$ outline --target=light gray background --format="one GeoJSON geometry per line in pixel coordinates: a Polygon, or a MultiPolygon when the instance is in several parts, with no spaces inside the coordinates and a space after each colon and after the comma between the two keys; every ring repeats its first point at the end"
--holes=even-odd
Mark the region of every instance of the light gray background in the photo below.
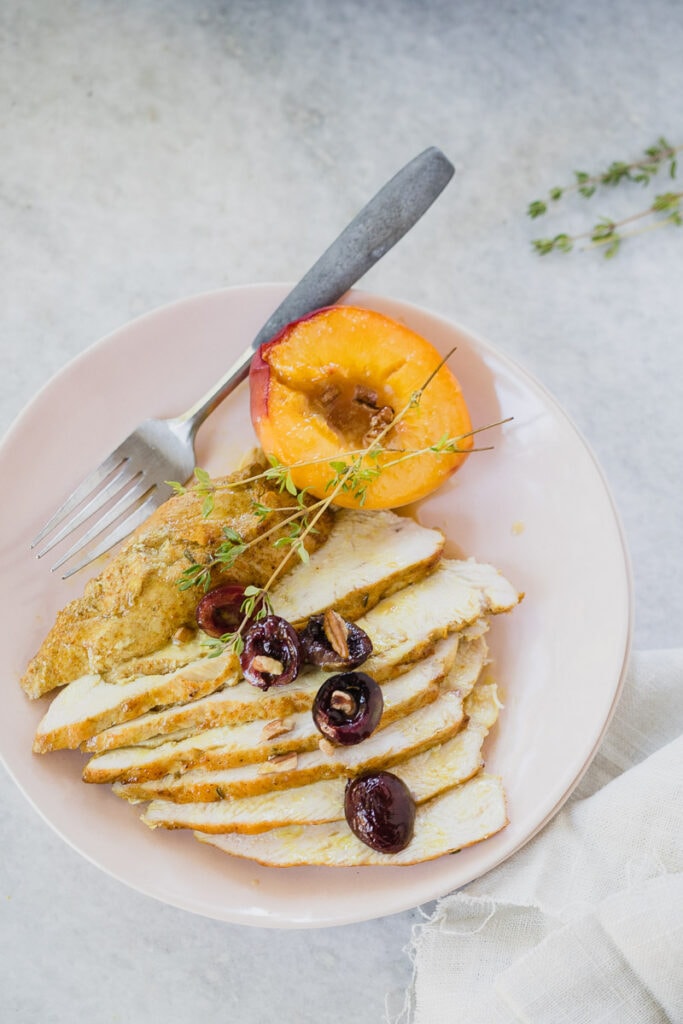
{"type": "MultiPolygon", "coordinates": [[[[0,344],[0,429],[4,431],[39,387],[70,358],[134,316],[183,296],[228,284],[296,279],[386,178],[426,145],[439,144],[458,167],[457,179],[422,223],[364,281],[362,286],[429,307],[481,333],[525,365],[557,396],[596,451],[613,489],[631,548],[637,592],[635,643],[642,648],[681,644],[681,446],[683,350],[683,228],[644,234],[610,263],[594,252],[538,259],[528,244],[538,234],[590,225],[597,216],[632,210],[672,183],[562,204],[546,223],[525,218],[526,204],[579,168],[598,169],[616,158],[634,157],[661,133],[683,143],[683,5],[676,0],[612,3],[307,0],[238,2],[1,0],[0,5],[0,344]]],[[[0,1018],[3,1022],[165,1022],[381,1021],[387,992],[396,996],[409,981],[411,966],[403,950],[419,912],[339,929],[283,934],[223,925],[158,905],[102,875],[53,835],[3,773],[0,779],[0,1018]]],[[[12,501],[12,481],[3,481],[5,501],[12,501]]]]}

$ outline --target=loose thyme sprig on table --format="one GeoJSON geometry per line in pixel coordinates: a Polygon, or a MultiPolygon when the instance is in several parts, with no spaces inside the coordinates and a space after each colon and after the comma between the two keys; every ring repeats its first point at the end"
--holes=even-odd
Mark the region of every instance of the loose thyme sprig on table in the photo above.
{"type": "MultiPolygon", "coordinates": [[[[291,494],[295,501],[291,506],[273,508],[257,500],[252,500],[252,512],[264,522],[273,512],[289,512],[286,518],[247,543],[235,530],[223,529],[225,539],[207,563],[197,563],[191,553],[186,552],[191,564],[181,574],[177,585],[184,590],[197,585],[206,591],[210,588],[212,569],[218,565],[229,568],[252,547],[278,532],[287,531],[273,542],[274,548],[288,548],[263,588],[247,586],[241,610],[243,619],[237,629],[207,643],[212,658],[230,649],[239,655],[244,647],[242,632],[249,620],[257,621],[273,613],[269,592],[295,554],[305,563],[309,557],[305,544],[306,537],[316,532],[316,524],[341,492],[351,493],[361,507],[365,502],[368,485],[379,477],[385,468],[427,453],[437,456],[485,450],[490,448],[463,448],[462,442],[486,429],[506,423],[509,419],[475,429],[457,437],[443,436],[430,446],[413,450],[386,447],[383,442],[387,435],[410,410],[418,407],[423,393],[455,350],[451,350],[408,402],[367,447],[343,453],[334,459],[323,458],[286,466],[273,456],[268,456],[269,466],[263,472],[239,481],[216,484],[203,469],[195,470],[196,485],[193,490],[202,500],[202,516],[207,517],[213,509],[213,497],[217,490],[238,488],[261,479],[273,481],[280,492],[291,494]],[[325,498],[312,501],[306,489],[299,490],[292,479],[292,468],[328,462],[334,473],[327,486],[325,498]],[[381,456],[396,455],[384,463],[381,456]]],[[[187,487],[170,481],[176,493],[186,493],[187,487]]]]}
{"type": "MultiPolygon", "coordinates": [[[[674,146],[661,136],[657,143],[645,150],[645,156],[639,160],[629,163],[614,161],[605,171],[593,174],[583,171],[574,171],[575,181],[571,184],[550,189],[547,197],[553,204],[569,193],[576,192],[585,198],[592,197],[600,185],[613,187],[625,181],[647,185],[664,164],[668,164],[669,177],[675,179],[677,171],[677,153],[682,150],[683,146],[674,146]]],[[[540,217],[548,211],[548,200],[535,200],[529,204],[527,212],[532,219],[540,217]]]]}
{"type": "MultiPolygon", "coordinates": [[[[645,209],[619,220],[604,217],[597,221],[590,230],[573,234],[562,232],[552,236],[532,240],[533,249],[542,256],[553,252],[571,252],[581,240],[588,240],[588,248],[603,247],[605,257],[610,258],[617,254],[623,240],[668,225],[681,226],[683,219],[681,208],[682,192],[666,192],[656,196],[653,202],[645,209]],[[623,231],[622,228],[645,218],[654,218],[651,222],[632,230],[623,231]]],[[[582,171],[575,171],[575,183],[549,190],[548,196],[551,203],[555,203],[568,193],[574,192],[589,200],[601,186],[614,187],[625,181],[647,185],[665,164],[672,180],[677,175],[677,156],[683,146],[673,146],[662,136],[656,143],[647,149],[644,157],[631,163],[613,162],[606,171],[592,175],[582,171]]],[[[545,200],[536,200],[528,205],[527,213],[533,220],[548,213],[549,203],[545,200]]]]}

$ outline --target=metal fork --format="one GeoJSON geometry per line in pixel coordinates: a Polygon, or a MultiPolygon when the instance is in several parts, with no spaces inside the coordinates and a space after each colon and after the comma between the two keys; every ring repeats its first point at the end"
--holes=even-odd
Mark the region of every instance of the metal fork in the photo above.
{"type": "Polygon", "coordinates": [[[453,166],[439,149],[430,146],[399,171],[355,217],[274,312],[247,350],[240,356],[214,387],[183,414],[173,419],[147,419],[93,471],[76,488],[32,541],[32,550],[46,541],[35,557],[40,558],[84,524],[93,521],[51,568],[59,569],[99,538],[100,542],[62,575],[64,580],[92,562],[124,538],[173,492],[166,480],[187,481],[195,467],[194,438],[202,422],[248,375],[250,362],[257,349],[289,323],[314,310],[334,303],[416,223],[438,196],[454,174],[453,166]]]}

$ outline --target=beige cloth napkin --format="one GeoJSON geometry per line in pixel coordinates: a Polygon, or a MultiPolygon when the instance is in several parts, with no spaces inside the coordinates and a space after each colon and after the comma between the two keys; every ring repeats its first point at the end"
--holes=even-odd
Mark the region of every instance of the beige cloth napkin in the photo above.
{"type": "Polygon", "coordinates": [[[616,1024],[683,1024],[683,654],[682,650],[634,653],[621,701],[599,752],[579,787],[553,821],[512,859],[467,887],[440,900],[433,915],[415,929],[412,952],[415,968],[413,984],[395,1024],[616,1024]]]}

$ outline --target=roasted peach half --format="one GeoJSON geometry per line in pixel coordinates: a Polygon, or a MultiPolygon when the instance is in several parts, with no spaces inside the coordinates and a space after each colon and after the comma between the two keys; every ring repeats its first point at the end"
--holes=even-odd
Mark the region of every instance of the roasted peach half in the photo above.
{"type": "Polygon", "coordinates": [[[320,498],[328,496],[335,471],[329,463],[367,448],[388,427],[381,440],[382,452],[377,458],[364,457],[363,467],[382,469],[367,486],[362,499],[347,490],[336,493],[334,503],[350,507],[394,508],[423,498],[442,484],[463,462],[472,443],[470,418],[459,384],[447,365],[439,366],[443,356],[426,340],[407,327],[379,313],[350,305],[325,308],[287,326],[278,336],[262,346],[252,362],[250,377],[252,421],[264,451],[291,467],[294,483],[320,498]],[[407,453],[428,448],[444,438],[462,438],[455,453],[426,452],[406,459],[407,453]],[[411,400],[433,374],[418,403],[411,406],[411,400]]]}

